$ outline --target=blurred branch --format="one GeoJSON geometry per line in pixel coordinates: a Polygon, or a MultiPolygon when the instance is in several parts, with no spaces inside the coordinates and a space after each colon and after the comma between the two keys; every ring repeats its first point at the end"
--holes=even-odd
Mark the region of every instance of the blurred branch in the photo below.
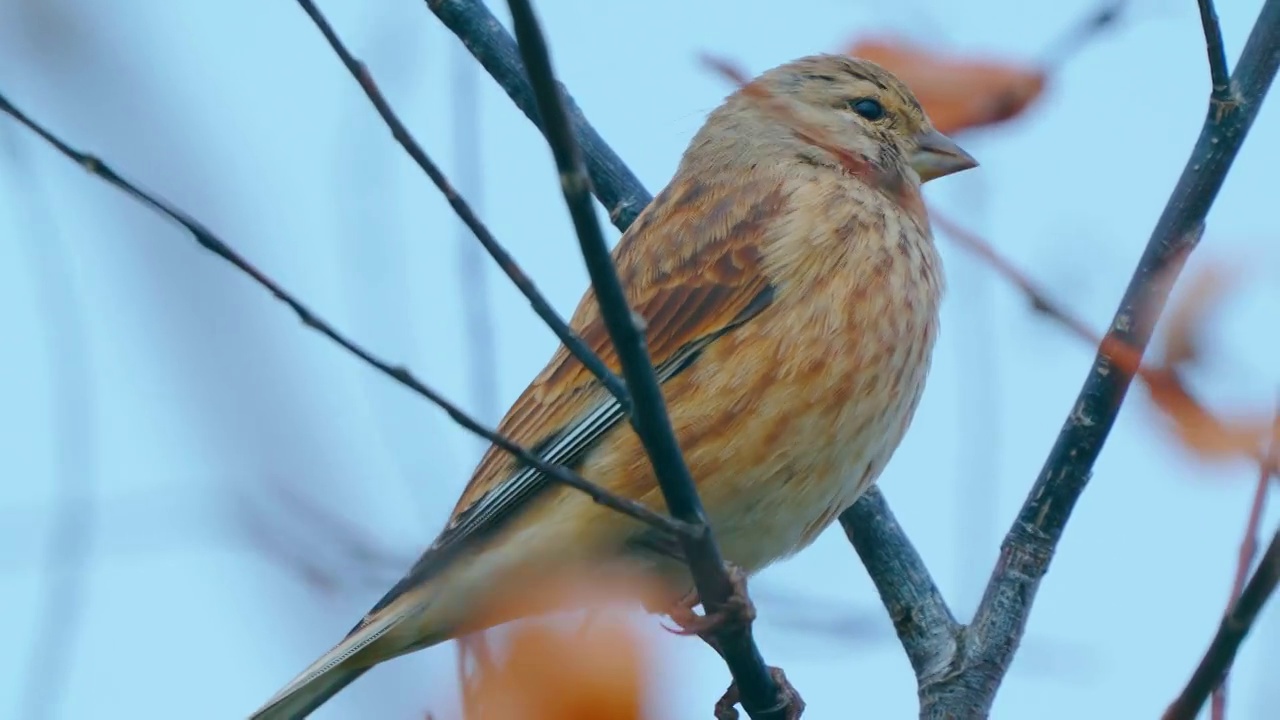
{"type": "Polygon", "coordinates": [[[34,166],[16,133],[3,132],[0,140],[14,174],[23,176],[16,188],[27,197],[20,204],[30,215],[29,232],[21,234],[34,266],[40,303],[46,314],[40,325],[44,330],[52,388],[54,483],[54,508],[45,555],[45,594],[35,621],[34,641],[24,671],[26,677],[16,717],[36,719],[54,717],[65,694],[87,603],[90,566],[98,522],[96,499],[96,399],[85,321],[74,277],[73,262],[59,235],[57,219],[43,193],[34,166]]]}
{"type": "Polygon", "coordinates": [[[350,53],[319,10],[311,0],[297,0],[298,4],[317,27],[340,60],[360,86],[399,144],[439,189],[454,210],[530,303],[535,311],[567,348],[618,400],[625,413],[629,410],[629,398],[622,382],[584,343],[581,339],[559,316],[502,246],[496,240],[417,142],[386,101],[365,65],[350,53]]]}
{"type": "Polygon", "coordinates": [[[1056,71],[1077,52],[1099,36],[1103,31],[1114,26],[1127,8],[1130,0],[1103,0],[1099,6],[1065,31],[1055,40],[1048,45],[1048,49],[1040,55],[1040,67],[1047,72],[1056,71]]]}
{"type": "MultiPolygon", "coordinates": [[[[1104,342],[1080,394],[1044,466],[1005,541],[981,605],[968,628],[960,664],[953,676],[921,687],[921,717],[985,717],[1020,642],[1034,598],[1077,499],[1081,496],[1137,368],[1117,368],[1104,342]]],[[[1198,241],[1207,214],[1253,122],[1280,63],[1280,0],[1266,0],[1231,80],[1240,97],[1228,108],[1212,103],[1198,141],[1141,258],[1114,319],[1109,337],[1133,349],[1139,361],[1188,249],[1198,241]]],[[[1207,43],[1216,41],[1209,32],[1207,43]]]]}
{"type": "MultiPolygon", "coordinates": [[[[631,420],[650,461],[671,515],[705,532],[683,537],[680,542],[700,600],[709,616],[722,612],[745,590],[732,580],[707,521],[695,484],[675,437],[655,369],[651,363],[644,334],[629,305],[600,226],[590,194],[591,185],[560,86],[556,81],[542,32],[529,0],[509,0],[518,47],[526,66],[544,132],[554,156],[561,185],[606,329],[617,353],[635,407],[631,420]]],[[[735,681],[718,707],[739,698],[744,710],[755,720],[798,718],[803,705],[792,689],[780,690],[778,678],[766,665],[753,640],[750,621],[721,623],[713,632],[715,648],[724,659],[735,681]]]]}
{"type": "Polygon", "coordinates": [[[1262,608],[1280,582],[1280,531],[1276,531],[1255,573],[1245,586],[1240,597],[1225,616],[1207,651],[1183,691],[1162,716],[1162,720],[1195,720],[1207,697],[1225,678],[1243,641],[1253,626],[1262,608]]]}
{"type": "MultiPolygon", "coordinates": [[[[459,292],[464,314],[464,332],[466,340],[466,360],[473,407],[490,422],[498,422],[501,416],[499,398],[497,333],[490,295],[487,271],[475,233],[463,222],[458,226],[457,240],[459,292]]],[[[479,71],[464,48],[456,42],[449,53],[452,72],[451,100],[454,164],[460,190],[479,209],[483,192],[479,100],[479,71]]],[[[455,670],[459,683],[463,718],[480,719],[484,710],[484,682],[498,671],[484,630],[458,637],[455,649],[455,670]]]]}
{"type": "Polygon", "coordinates": [[[640,503],[615,495],[561,466],[546,463],[526,449],[500,434],[481,425],[444,397],[422,383],[406,368],[392,365],[376,356],[341,333],[216,236],[196,219],[157,196],[142,190],[118,174],[98,158],[75,149],[21,111],[0,94],[0,111],[11,116],[65,156],[80,165],[87,171],[185,228],[202,247],[229,263],[292,310],[304,325],[318,332],[370,366],[444,410],[455,423],[487,440],[524,463],[545,473],[549,478],[585,493],[597,503],[678,537],[703,536],[703,528],[655,512],[640,503]]]}

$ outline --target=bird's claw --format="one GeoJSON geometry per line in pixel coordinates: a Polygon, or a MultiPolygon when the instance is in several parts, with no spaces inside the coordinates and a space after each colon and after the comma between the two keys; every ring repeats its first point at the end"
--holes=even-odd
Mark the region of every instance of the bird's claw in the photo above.
{"type": "MultiPolygon", "coordinates": [[[[778,688],[778,703],[774,708],[784,710],[786,720],[799,720],[805,708],[805,703],[799,694],[790,683],[782,669],[770,665],[769,672],[778,688]]],[[[740,694],[736,682],[731,684],[720,699],[716,703],[714,711],[716,720],[737,720],[739,716],[736,706],[740,701],[740,694]]]]}
{"type": "Polygon", "coordinates": [[[693,608],[701,603],[696,591],[688,594],[666,613],[677,627],[662,626],[668,631],[681,636],[697,636],[715,647],[712,637],[723,627],[750,625],[756,618],[756,609],[749,597],[746,586],[747,577],[745,571],[729,563],[726,567],[732,587],[732,592],[723,605],[714,612],[699,614],[693,608]]]}

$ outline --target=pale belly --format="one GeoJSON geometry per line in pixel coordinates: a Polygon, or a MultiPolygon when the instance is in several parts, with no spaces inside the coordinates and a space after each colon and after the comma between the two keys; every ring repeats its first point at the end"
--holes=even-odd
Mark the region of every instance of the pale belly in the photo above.
{"type": "MultiPolygon", "coordinates": [[[[669,382],[668,396],[695,399],[670,405],[673,424],[724,558],[751,574],[808,546],[879,477],[904,436],[922,394],[937,329],[932,307],[915,317],[878,318],[835,350],[822,327],[792,328],[781,338],[750,332],[727,338],[685,373],[669,382]],[[755,370],[743,371],[743,353],[763,351],[770,362],[745,364],[755,370]]],[[[655,492],[646,499],[663,507],[655,492]]]]}

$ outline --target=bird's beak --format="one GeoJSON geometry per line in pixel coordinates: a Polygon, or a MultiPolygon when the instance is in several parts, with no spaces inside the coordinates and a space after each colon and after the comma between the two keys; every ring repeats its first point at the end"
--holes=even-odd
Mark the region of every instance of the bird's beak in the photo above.
{"type": "Polygon", "coordinates": [[[951,139],[935,129],[931,129],[916,136],[917,148],[910,158],[910,164],[924,182],[976,167],[979,163],[951,139]]]}

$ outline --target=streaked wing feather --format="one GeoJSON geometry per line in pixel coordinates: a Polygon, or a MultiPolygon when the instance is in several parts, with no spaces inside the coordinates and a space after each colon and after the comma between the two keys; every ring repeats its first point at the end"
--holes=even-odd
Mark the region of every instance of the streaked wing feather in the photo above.
{"type": "MultiPolygon", "coordinates": [[[[661,383],[688,367],[708,344],[756,315],[771,303],[774,291],[762,266],[762,242],[771,220],[781,215],[785,199],[778,181],[757,180],[722,188],[674,183],[657,196],[620,241],[613,254],[629,303],[646,320],[646,340],[661,383]]],[[[561,346],[545,369],[517,399],[498,426],[499,432],[551,462],[573,468],[605,434],[625,418],[616,400],[609,395],[587,369],[561,346]]],[[[431,576],[472,539],[485,534],[524,507],[550,483],[543,473],[523,465],[492,446],[482,459],[454,511],[450,523],[409,572],[370,612],[370,617],[404,591],[431,576]]],[[[570,324],[613,371],[619,372],[619,362],[593,294],[589,290],[580,303],[570,324]]]]}

